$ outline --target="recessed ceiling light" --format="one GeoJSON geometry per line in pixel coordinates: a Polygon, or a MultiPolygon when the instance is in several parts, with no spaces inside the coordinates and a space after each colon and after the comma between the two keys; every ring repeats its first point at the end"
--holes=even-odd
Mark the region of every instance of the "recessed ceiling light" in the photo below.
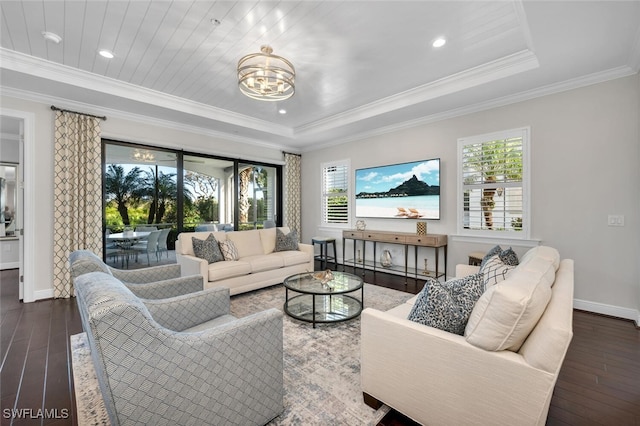
{"type": "Polygon", "coordinates": [[[446,43],[446,39],[443,37],[439,37],[433,41],[432,46],[438,48],[444,46],[446,43]]]}
{"type": "Polygon", "coordinates": [[[42,34],[43,38],[48,41],[58,44],[62,41],[62,38],[58,35],[52,32],[43,31],[42,34]]]}
{"type": "Polygon", "coordinates": [[[282,108],[278,110],[279,114],[285,114],[287,113],[286,109],[282,108]]]}
{"type": "Polygon", "coordinates": [[[110,59],[114,58],[114,54],[110,51],[105,49],[103,49],[98,52],[98,53],[102,56],[106,58],[110,59]]]}

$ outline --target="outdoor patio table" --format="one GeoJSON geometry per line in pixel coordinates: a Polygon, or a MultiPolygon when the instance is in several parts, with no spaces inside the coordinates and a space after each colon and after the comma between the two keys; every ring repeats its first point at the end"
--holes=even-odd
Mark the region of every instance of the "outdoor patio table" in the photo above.
{"type": "Polygon", "coordinates": [[[116,244],[121,249],[121,253],[119,253],[123,255],[123,265],[124,267],[124,262],[126,259],[126,265],[128,269],[129,257],[131,253],[131,247],[139,241],[147,238],[152,232],[140,231],[142,232],[135,232],[121,233],[115,233],[107,235],[107,240],[116,244]]]}

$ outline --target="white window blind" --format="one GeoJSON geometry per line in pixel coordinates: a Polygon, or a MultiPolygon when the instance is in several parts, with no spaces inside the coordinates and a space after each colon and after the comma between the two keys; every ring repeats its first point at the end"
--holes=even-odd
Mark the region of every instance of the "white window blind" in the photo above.
{"type": "Polygon", "coordinates": [[[458,222],[459,234],[498,234],[515,238],[528,238],[529,223],[528,206],[528,178],[527,174],[528,148],[528,129],[524,128],[458,140],[459,167],[458,222]]]}
{"type": "Polygon", "coordinates": [[[342,162],[330,163],[322,165],[322,219],[324,224],[346,224],[349,220],[349,163],[345,161],[342,162]]]}

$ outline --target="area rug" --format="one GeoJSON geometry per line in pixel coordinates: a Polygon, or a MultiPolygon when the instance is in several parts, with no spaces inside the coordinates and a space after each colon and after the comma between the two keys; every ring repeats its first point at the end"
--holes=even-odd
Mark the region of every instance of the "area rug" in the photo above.
{"type": "MultiPolygon", "coordinates": [[[[298,321],[284,314],[284,412],[268,425],[274,426],[281,425],[376,425],[389,410],[385,405],[375,411],[363,403],[360,383],[360,319],[331,324],[317,324],[314,330],[310,323],[298,321]]],[[[108,420],[96,379],[85,334],[71,336],[73,369],[79,425],[108,425],[108,420]]],[[[238,318],[273,307],[282,310],[286,292],[282,285],[231,297],[231,313],[238,318]]],[[[364,294],[364,306],[387,310],[411,298],[410,294],[365,283],[364,294]]]]}

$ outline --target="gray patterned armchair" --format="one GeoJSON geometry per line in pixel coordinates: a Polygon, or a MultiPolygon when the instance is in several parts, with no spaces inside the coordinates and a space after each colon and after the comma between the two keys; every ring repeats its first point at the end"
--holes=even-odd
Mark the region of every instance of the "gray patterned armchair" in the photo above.
{"type": "Polygon", "coordinates": [[[283,321],[281,310],[271,309],[240,319],[230,316],[229,293],[228,288],[217,288],[160,300],[144,300],[137,297],[115,277],[101,272],[93,272],[79,276],[75,281],[77,301],[103,397],[112,425],[263,425],[283,412],[283,321]]]}
{"type": "Polygon", "coordinates": [[[168,298],[203,290],[204,286],[202,276],[196,275],[181,277],[181,268],[179,264],[164,265],[134,270],[122,270],[110,267],[91,251],[85,250],[79,250],[71,253],[69,257],[72,282],[81,275],[91,272],[103,272],[111,275],[121,281],[137,296],[146,299],[157,299],[168,298]]]}

